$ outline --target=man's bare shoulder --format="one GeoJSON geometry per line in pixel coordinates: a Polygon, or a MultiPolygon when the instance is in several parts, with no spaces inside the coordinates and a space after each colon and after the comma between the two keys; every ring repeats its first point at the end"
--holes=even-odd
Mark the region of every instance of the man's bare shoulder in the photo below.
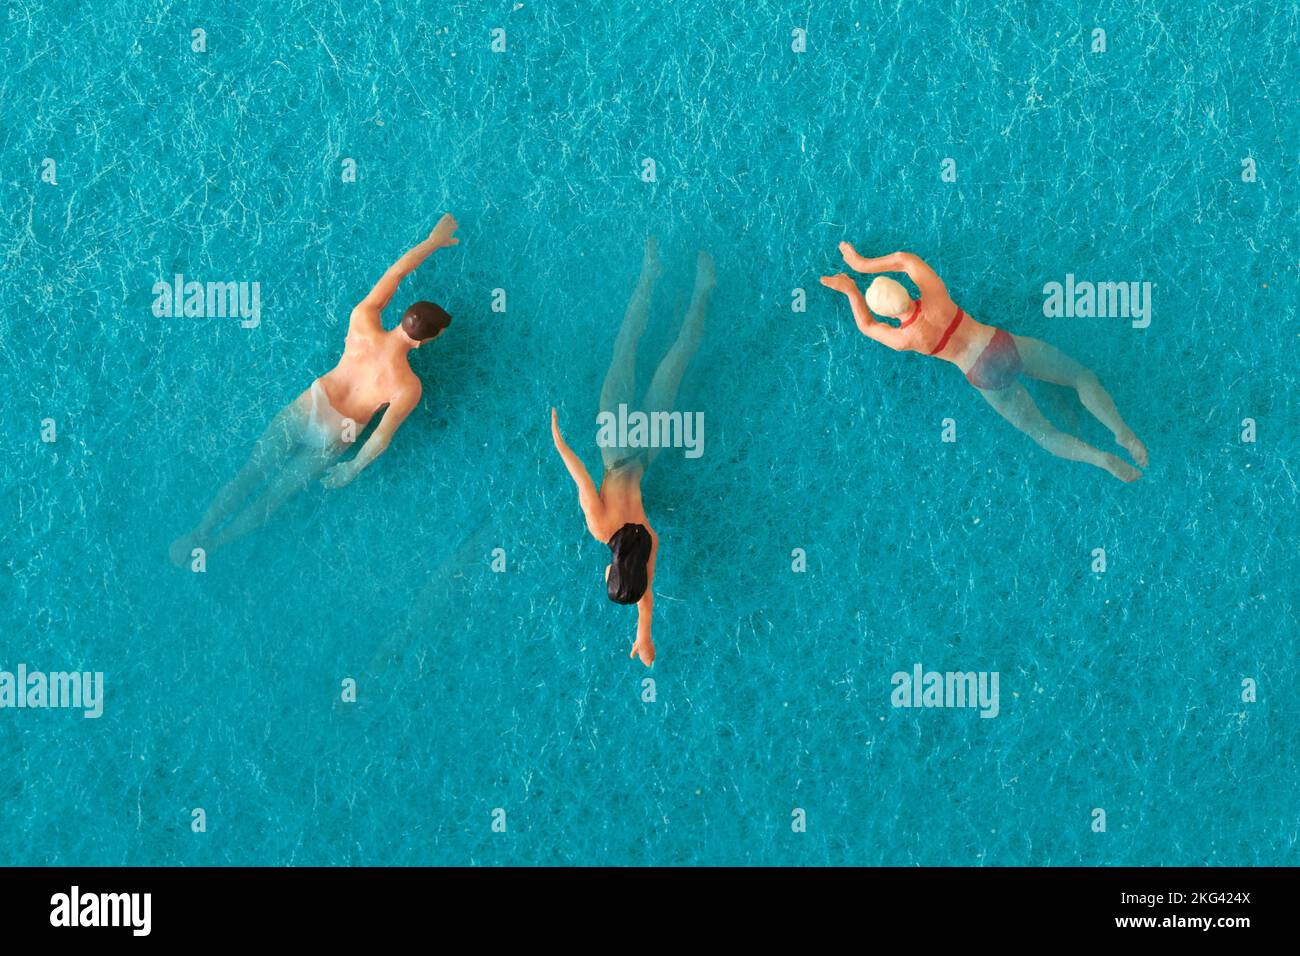
{"type": "Polygon", "coordinates": [[[404,363],[405,367],[399,370],[394,386],[394,399],[405,399],[413,403],[418,402],[422,395],[422,383],[418,375],[410,368],[409,363],[404,363]]]}
{"type": "Polygon", "coordinates": [[[349,325],[353,328],[362,327],[372,330],[378,329],[382,331],[382,311],[379,307],[362,302],[357,304],[351,311],[349,318],[349,325]]]}

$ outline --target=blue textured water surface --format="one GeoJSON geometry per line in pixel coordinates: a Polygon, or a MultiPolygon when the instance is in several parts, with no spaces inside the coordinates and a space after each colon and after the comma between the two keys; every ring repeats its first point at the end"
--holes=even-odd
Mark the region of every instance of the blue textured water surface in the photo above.
{"type": "MultiPolygon", "coordinates": [[[[798,3],[610,3],[306,4],[29,2],[7,5],[0,58],[0,385],[4,399],[1,668],[104,671],[108,698],[98,721],[64,710],[0,710],[0,862],[8,864],[1293,864],[1300,861],[1297,694],[1297,98],[1300,22],[1294,3],[798,3]],[[460,247],[438,253],[398,292],[388,323],[414,298],[435,298],[456,316],[449,333],[414,356],[425,396],[387,454],[346,490],[311,489],[197,575],[170,565],[166,550],[239,466],[269,418],[337,359],[351,306],[448,209],[460,219],[460,247]],[[869,255],[907,248],[930,260],[971,315],[1052,342],[1097,371],[1153,458],[1136,485],[1048,455],[1001,420],[951,365],[888,351],[857,333],[842,299],[817,285],[846,237],[869,255]],[[572,485],[549,442],[549,405],[592,470],[598,391],[648,234],[658,235],[666,267],[640,357],[644,382],[677,330],[700,248],[715,256],[720,282],[679,405],[705,413],[705,455],[664,454],[645,480],[646,509],[659,536],[654,670],[627,659],[636,613],[604,599],[605,550],[587,536],[572,485]],[[1067,275],[1155,283],[1150,328],[1121,319],[1044,317],[1042,286],[1067,275]],[[152,285],[179,272],[202,281],[260,281],[262,321],[154,318],[152,285]],[[924,668],[1000,673],[1001,713],[890,707],[891,675],[924,668]],[[340,702],[344,678],[358,681],[358,703],[340,702]]],[[[1063,388],[1032,386],[1049,418],[1109,450],[1109,438],[1063,388]]]]}

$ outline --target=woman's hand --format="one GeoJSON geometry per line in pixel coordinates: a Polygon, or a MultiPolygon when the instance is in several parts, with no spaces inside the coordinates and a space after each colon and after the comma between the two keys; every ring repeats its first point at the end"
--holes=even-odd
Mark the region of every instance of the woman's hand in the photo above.
{"type": "Polygon", "coordinates": [[[857,253],[853,246],[849,242],[845,241],[839,244],[839,250],[846,264],[851,268],[860,272],[867,271],[868,261],[864,257],[857,253]]]}
{"type": "Polygon", "coordinates": [[[428,237],[428,241],[438,248],[453,246],[458,244],[459,240],[453,236],[459,225],[451,214],[447,213],[443,215],[428,237]]]}
{"type": "Polygon", "coordinates": [[[655,649],[652,640],[648,637],[638,640],[634,645],[629,656],[630,657],[638,656],[645,666],[650,667],[653,663],[655,656],[655,649]]]}
{"type": "Polygon", "coordinates": [[[820,282],[825,286],[839,292],[847,295],[856,290],[857,286],[853,279],[844,273],[840,273],[833,276],[825,276],[821,277],[820,282]]]}
{"type": "Polygon", "coordinates": [[[866,258],[860,255],[848,241],[839,243],[839,250],[846,264],[857,272],[868,273],[877,273],[889,271],[907,271],[902,263],[907,254],[898,252],[871,259],[866,258]]]}
{"type": "Polygon", "coordinates": [[[551,424],[553,440],[557,448],[563,449],[565,445],[558,424],[558,418],[556,408],[552,406],[551,413],[551,424]]]}

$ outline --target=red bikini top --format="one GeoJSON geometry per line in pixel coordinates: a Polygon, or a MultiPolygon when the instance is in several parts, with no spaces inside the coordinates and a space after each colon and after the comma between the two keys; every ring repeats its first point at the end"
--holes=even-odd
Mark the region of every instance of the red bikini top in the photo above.
{"type": "MultiPolygon", "coordinates": [[[[951,322],[943,334],[937,345],[929,354],[934,356],[944,349],[965,316],[964,312],[958,307],[951,322]]],[[[917,300],[910,315],[900,324],[899,328],[903,329],[914,323],[918,317],[921,309],[921,301],[917,300]]]]}
{"type": "Polygon", "coordinates": [[[900,324],[899,328],[903,329],[914,323],[919,315],[921,307],[921,301],[917,300],[909,317],[900,324]]]}

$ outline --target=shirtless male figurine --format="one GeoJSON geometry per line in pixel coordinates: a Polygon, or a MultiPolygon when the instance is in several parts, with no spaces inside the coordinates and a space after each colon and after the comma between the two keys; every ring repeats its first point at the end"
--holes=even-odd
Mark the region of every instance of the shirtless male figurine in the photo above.
{"type": "Polygon", "coordinates": [[[446,213],[424,241],[406,253],[391,266],[367,296],[352,311],[342,357],[336,365],[278,413],[256,443],[240,472],[216,494],[198,526],[171,544],[171,561],[182,566],[200,547],[208,554],[262,526],[281,505],[319,476],[328,488],[344,487],[385,450],[398,428],[420,401],[422,384],[408,363],[410,351],[439,336],[452,319],[440,306],[423,300],[411,304],[397,327],[385,331],[380,318],[404,277],[416,270],[435,249],[458,245],[456,220],[446,213]],[[386,405],[381,421],[354,457],[340,462],[340,456],[386,405]]]}

